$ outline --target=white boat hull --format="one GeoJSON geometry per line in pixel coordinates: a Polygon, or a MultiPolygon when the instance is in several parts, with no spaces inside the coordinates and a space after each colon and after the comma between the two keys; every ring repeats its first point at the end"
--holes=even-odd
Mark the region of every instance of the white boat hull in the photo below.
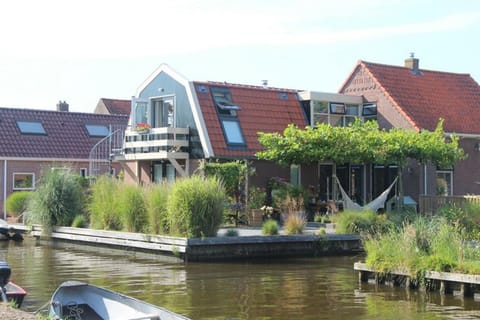
{"type": "Polygon", "coordinates": [[[68,281],[60,285],[52,296],[50,307],[50,316],[52,319],[75,320],[85,319],[92,320],[102,319],[103,320],[111,319],[120,320],[160,319],[165,320],[188,320],[188,318],[165,309],[128,296],[99,287],[76,281],[68,281]]]}

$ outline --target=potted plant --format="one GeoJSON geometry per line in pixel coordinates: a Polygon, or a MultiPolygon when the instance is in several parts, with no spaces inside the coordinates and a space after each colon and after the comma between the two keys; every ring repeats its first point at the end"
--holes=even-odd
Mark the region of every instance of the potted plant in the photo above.
{"type": "Polygon", "coordinates": [[[151,128],[150,124],[141,122],[143,123],[137,123],[136,128],[135,130],[139,133],[147,133],[149,132],[151,128]]]}

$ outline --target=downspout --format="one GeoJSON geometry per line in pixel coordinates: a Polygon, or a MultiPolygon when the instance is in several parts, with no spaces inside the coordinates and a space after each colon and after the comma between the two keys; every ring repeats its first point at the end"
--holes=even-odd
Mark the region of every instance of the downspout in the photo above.
{"type": "Polygon", "coordinates": [[[7,194],[7,161],[5,158],[4,162],[3,175],[3,214],[3,218],[6,222],[7,218],[6,202],[7,194]]]}
{"type": "Polygon", "coordinates": [[[427,167],[425,163],[424,165],[424,171],[423,169],[424,173],[424,194],[426,195],[428,194],[427,189],[427,167]]]}

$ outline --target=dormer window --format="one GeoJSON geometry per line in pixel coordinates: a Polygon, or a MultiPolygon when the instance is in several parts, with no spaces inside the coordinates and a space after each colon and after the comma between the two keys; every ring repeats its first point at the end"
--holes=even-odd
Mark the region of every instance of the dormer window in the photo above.
{"type": "Polygon", "coordinates": [[[22,134],[31,134],[42,135],[46,135],[46,132],[41,122],[32,120],[33,121],[18,121],[16,122],[19,129],[22,134]]]}

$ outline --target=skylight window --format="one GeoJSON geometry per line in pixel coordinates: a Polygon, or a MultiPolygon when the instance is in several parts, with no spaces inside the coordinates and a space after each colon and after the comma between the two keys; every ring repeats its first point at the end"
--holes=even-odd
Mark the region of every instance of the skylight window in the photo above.
{"type": "Polygon", "coordinates": [[[104,125],[100,125],[86,124],[85,126],[87,130],[89,135],[92,137],[106,137],[108,134],[109,136],[109,129],[108,127],[104,125]]]}
{"type": "Polygon", "coordinates": [[[212,87],[211,90],[212,96],[214,100],[215,105],[219,114],[236,116],[236,111],[242,109],[234,103],[229,89],[227,88],[212,87]]]}
{"type": "Polygon", "coordinates": [[[239,122],[235,120],[229,120],[224,119],[222,122],[223,127],[226,139],[228,144],[245,144],[244,138],[240,128],[239,122]]]}
{"type": "Polygon", "coordinates": [[[17,121],[17,125],[19,128],[22,134],[34,134],[45,135],[46,133],[45,129],[40,121],[17,121]]]}

